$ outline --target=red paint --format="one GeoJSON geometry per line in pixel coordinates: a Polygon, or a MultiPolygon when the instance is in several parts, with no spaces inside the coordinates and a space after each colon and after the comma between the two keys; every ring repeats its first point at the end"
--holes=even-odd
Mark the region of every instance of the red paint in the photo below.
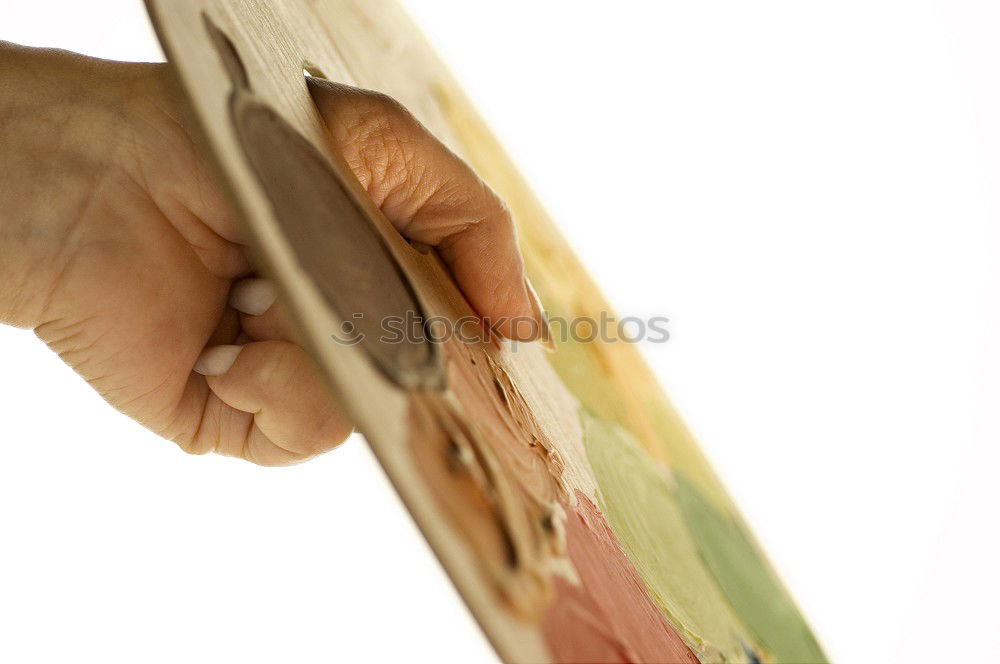
{"type": "Polygon", "coordinates": [[[631,562],[624,553],[601,512],[582,492],[576,491],[579,503],[576,509],[567,509],[566,531],[568,552],[582,583],[577,585],[560,577],[556,579],[557,598],[545,616],[542,628],[555,660],[562,662],[613,663],[634,662],[699,664],[697,659],[649,597],[645,586],[631,562]]]}

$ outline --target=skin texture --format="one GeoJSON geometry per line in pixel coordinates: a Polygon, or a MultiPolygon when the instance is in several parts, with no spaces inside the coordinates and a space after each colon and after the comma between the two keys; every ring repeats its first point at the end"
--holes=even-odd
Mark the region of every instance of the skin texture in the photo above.
{"type": "MultiPolygon", "coordinates": [[[[350,433],[351,423],[336,409],[315,367],[294,340],[270,285],[255,278],[230,204],[198,149],[165,65],[106,62],[63,52],[23,48],[0,42],[0,322],[31,328],[114,407],[191,453],[219,452],[267,465],[295,463],[336,446],[350,433]]],[[[383,95],[335,85],[316,84],[310,89],[335,145],[378,206],[405,237],[436,247],[477,313],[495,319],[540,319],[540,308],[526,284],[510,216],[502,201],[457,157],[435,140],[398,104],[383,95]]],[[[508,337],[531,341],[543,327],[508,324],[498,328],[508,337]]]]}

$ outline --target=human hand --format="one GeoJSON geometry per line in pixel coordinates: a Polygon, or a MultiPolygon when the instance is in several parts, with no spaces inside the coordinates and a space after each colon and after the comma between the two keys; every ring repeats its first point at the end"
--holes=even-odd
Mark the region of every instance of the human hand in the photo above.
{"type": "MultiPolygon", "coordinates": [[[[315,366],[293,339],[272,285],[254,276],[234,213],[188,131],[166,65],[118,63],[0,43],[0,321],[31,328],[114,407],[191,453],[219,452],[270,466],[300,461],[338,445],[349,433],[352,425],[336,408],[315,366]]],[[[463,162],[434,139],[403,108],[382,95],[319,81],[310,88],[333,142],[377,205],[403,236],[436,247],[475,311],[494,320],[526,319],[538,322],[522,329],[510,322],[499,327],[504,336],[529,342],[545,326],[538,301],[526,283],[511,218],[502,202],[463,162]]]]}

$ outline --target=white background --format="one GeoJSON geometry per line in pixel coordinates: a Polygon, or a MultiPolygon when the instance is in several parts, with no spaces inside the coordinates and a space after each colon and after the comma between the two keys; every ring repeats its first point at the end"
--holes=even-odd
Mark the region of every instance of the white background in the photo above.
{"type": "MultiPolygon", "coordinates": [[[[996,530],[1000,421],[1000,284],[997,229],[1000,194],[1000,18],[992,3],[955,0],[832,2],[414,2],[409,3],[541,194],[621,313],[670,316],[672,340],[645,352],[714,461],[833,658],[841,662],[994,661],[1000,550],[996,530]]],[[[359,438],[304,466],[274,471],[223,458],[188,457],[112,410],[28,332],[2,328],[0,337],[0,662],[173,662],[490,661],[495,659],[359,438]]],[[[139,1],[64,1],[4,2],[0,38],[123,59],[162,58],[139,1]]]]}

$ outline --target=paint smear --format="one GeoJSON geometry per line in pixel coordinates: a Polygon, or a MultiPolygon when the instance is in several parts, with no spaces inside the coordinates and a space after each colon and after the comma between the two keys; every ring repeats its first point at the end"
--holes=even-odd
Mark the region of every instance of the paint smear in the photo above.
{"type": "Polygon", "coordinates": [[[417,465],[441,507],[442,512],[465,537],[490,584],[517,617],[539,625],[556,662],[641,662],[697,664],[697,658],[666,618],[597,506],[582,490],[571,491],[561,479],[564,466],[512,379],[483,347],[449,341],[444,345],[449,389],[447,394],[411,392],[411,445],[417,465]]]}
{"type": "Polygon", "coordinates": [[[580,410],[584,425],[586,452],[595,472],[601,493],[600,504],[609,524],[646,584],[654,601],[663,609],[702,662],[717,661],[740,662],[748,660],[743,644],[755,642],[736,616],[700,557],[698,547],[690,532],[662,473],[634,438],[618,425],[595,418],[585,409],[580,410]]]}
{"type": "Polygon", "coordinates": [[[642,580],[623,551],[600,511],[582,492],[577,491],[578,507],[569,513],[565,524],[568,552],[581,582],[577,585],[561,578],[556,579],[557,598],[545,617],[542,628],[555,660],[565,662],[633,662],[698,664],[697,659],[651,600],[642,580]]]}
{"type": "Polygon", "coordinates": [[[826,662],[826,658],[806,623],[772,571],[758,552],[740,525],[732,519],[724,517],[711,507],[683,475],[678,473],[676,493],[678,503],[704,559],[735,611],[775,661],[798,664],[826,662]]]}
{"type": "MultiPolygon", "coordinates": [[[[753,596],[749,588],[763,587],[760,603],[783,605],[774,609],[788,627],[788,639],[816,644],[803,621],[755,548],[750,535],[739,525],[733,534],[728,525],[692,535],[681,521],[700,522],[699,509],[687,494],[678,506],[665,481],[668,473],[681,475],[700,505],[711,509],[723,524],[740,523],[738,513],[687,427],[672,406],[634,344],[577,343],[570,341],[558,343],[559,351],[548,358],[564,384],[591,414],[625,428],[622,432],[631,444],[641,443],[646,453],[628,451],[634,465],[644,467],[631,487],[629,472],[615,473],[613,454],[622,444],[609,444],[610,452],[588,450],[593,466],[600,465],[595,457],[612,454],[598,474],[605,500],[621,514],[608,514],[609,521],[652,590],[658,588],[659,601],[675,620],[684,615],[689,630],[720,635],[726,656],[740,662],[755,658],[733,645],[738,639],[730,634],[727,625],[738,620],[712,620],[697,603],[711,605],[722,587],[749,629],[772,648],[787,652],[768,628],[757,623],[773,620],[757,614],[761,609],[738,595],[753,596]],[[659,564],[669,558],[667,554],[680,556],[681,564],[699,570],[695,577],[687,581],[659,564]],[[672,594],[685,586],[696,595],[704,584],[713,589],[702,599],[672,594]],[[742,573],[733,573],[738,561],[748,550],[753,552],[742,573]],[[641,517],[628,518],[630,508],[653,507],[641,517]],[[647,519],[656,535],[641,533],[647,519]],[[679,533],[676,543],[663,538],[675,532],[679,533]],[[705,562],[700,559],[697,548],[704,547],[705,562]],[[654,509],[665,505],[662,517],[654,509]]],[[[611,310],[579,259],[574,255],[530,187],[467,99],[446,81],[434,87],[439,110],[456,149],[507,202],[515,219],[528,273],[549,314],[569,321],[580,314],[595,319],[598,312],[611,310]]],[[[804,653],[822,654],[817,646],[805,648],[804,653]]],[[[685,637],[697,641],[692,631],[684,631],[685,637]]],[[[441,122],[435,117],[430,124],[437,127],[441,122]]],[[[604,447],[604,443],[591,441],[594,447],[604,447]]]]}
{"type": "MultiPolygon", "coordinates": [[[[711,504],[721,511],[733,510],[731,501],[707,460],[634,344],[593,342],[585,343],[559,339],[557,352],[550,356],[549,361],[567,387],[583,406],[602,419],[615,422],[630,431],[654,459],[686,474],[711,504]]],[[[572,250],[504,149],[466,98],[452,86],[441,84],[434,88],[439,108],[460,153],[506,202],[515,221],[528,275],[541,296],[546,313],[569,321],[581,316],[598,321],[600,312],[614,311],[572,250]]]]}

